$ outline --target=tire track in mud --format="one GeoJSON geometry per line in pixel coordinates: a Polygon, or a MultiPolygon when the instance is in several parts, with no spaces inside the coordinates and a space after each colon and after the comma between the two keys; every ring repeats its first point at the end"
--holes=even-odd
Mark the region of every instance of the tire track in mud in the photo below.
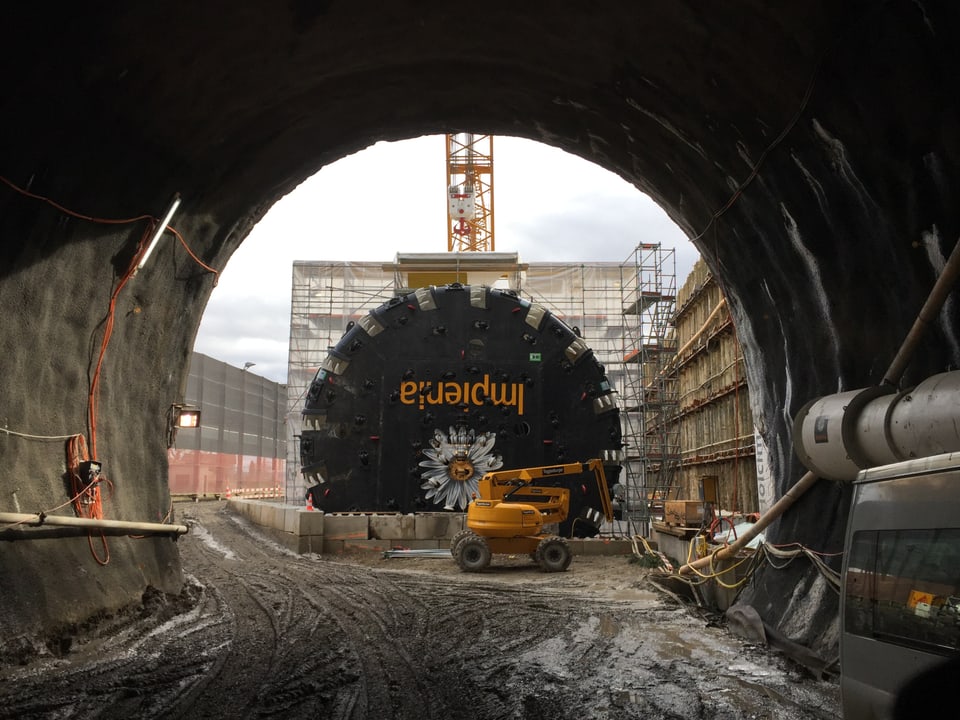
{"type": "MultiPolygon", "coordinates": [[[[276,548],[253,537],[232,518],[221,512],[205,512],[202,520],[218,538],[217,545],[226,545],[237,559],[221,561],[206,569],[206,580],[231,593],[235,614],[239,616],[240,654],[220,672],[226,678],[219,684],[217,695],[200,699],[189,708],[185,716],[208,713],[212,716],[228,716],[231,708],[237,716],[340,717],[335,708],[356,704],[356,690],[351,688],[361,678],[361,664],[356,654],[339,641],[340,628],[323,606],[310,601],[315,575],[309,563],[293,555],[278,555],[276,548]],[[224,697],[223,689],[241,688],[240,693],[224,697]],[[290,566],[296,567],[296,575],[282,569],[290,566]],[[238,606],[253,611],[237,612],[238,606]]],[[[185,567],[192,555],[184,553],[185,567]]]]}
{"type": "MultiPolygon", "coordinates": [[[[341,707],[330,708],[338,717],[445,718],[469,708],[473,718],[513,716],[513,711],[505,712],[504,695],[518,669],[502,659],[515,651],[535,646],[541,639],[543,627],[568,621],[569,608],[554,607],[554,598],[544,598],[535,591],[511,593],[495,583],[455,583],[423,575],[413,576],[318,559],[295,557],[284,563],[282,574],[289,579],[293,569],[299,578],[311,578],[302,588],[303,595],[318,613],[324,612],[340,627],[338,642],[359,659],[361,667],[356,695],[341,707]]],[[[248,549],[241,538],[230,538],[235,552],[258,554],[264,551],[259,547],[248,549]]],[[[571,597],[557,596],[564,605],[571,604],[571,597]]]]}
{"type": "MultiPolygon", "coordinates": [[[[347,586],[336,583],[326,586],[313,601],[315,606],[326,606],[341,628],[342,638],[360,658],[362,669],[358,701],[349,718],[379,717],[406,718],[434,718],[431,698],[432,694],[430,686],[425,684],[418,669],[418,660],[411,656],[409,649],[410,632],[416,632],[416,626],[411,628],[407,622],[401,623],[389,605],[383,604],[383,598],[365,583],[357,583],[355,578],[353,583],[347,586]]],[[[392,594],[391,599],[399,605],[406,605],[407,598],[392,594]]]]}
{"type": "Polygon", "coordinates": [[[187,610],[165,620],[166,612],[145,622],[138,617],[107,618],[94,634],[73,645],[65,658],[45,657],[37,663],[20,668],[4,668],[0,678],[0,718],[165,717],[176,704],[178,695],[219,663],[218,643],[228,643],[229,628],[222,618],[226,609],[222,599],[214,593],[206,593],[195,584],[189,584],[186,592],[194,596],[187,610]],[[190,641],[194,638],[203,638],[199,651],[190,641]]]}
{"type": "MultiPolygon", "coordinates": [[[[422,720],[472,719],[477,720],[599,720],[715,718],[821,718],[837,701],[829,688],[806,689],[782,672],[768,673],[770,657],[747,647],[744,658],[718,630],[663,601],[636,603],[593,591],[599,577],[587,567],[551,578],[529,567],[495,568],[483,574],[462,574],[442,559],[427,568],[334,560],[288,552],[221,505],[213,503],[180,509],[193,530],[179,541],[184,571],[193,577],[180,607],[115,620],[59,658],[49,657],[24,668],[0,668],[0,718],[75,719],[110,717],[167,718],[308,718],[422,720]]],[[[634,577],[620,577],[620,588],[634,577]]]]}
{"type": "MultiPolygon", "coordinates": [[[[468,708],[473,718],[522,717],[521,710],[515,703],[517,685],[538,684],[534,666],[524,666],[520,660],[524,653],[540,645],[543,639],[564,628],[579,612],[567,596],[558,602],[553,597],[546,599],[535,592],[505,593],[503,586],[491,584],[451,582],[450,578],[432,579],[427,576],[405,576],[397,574],[391,577],[392,584],[409,588],[406,595],[430,595],[432,602],[430,610],[433,615],[423,639],[423,649],[420,653],[422,670],[431,677],[438,692],[443,688],[456,688],[456,692],[445,696],[444,704],[450,708],[468,708]]],[[[553,708],[550,717],[557,717],[558,708],[553,708]]]]}

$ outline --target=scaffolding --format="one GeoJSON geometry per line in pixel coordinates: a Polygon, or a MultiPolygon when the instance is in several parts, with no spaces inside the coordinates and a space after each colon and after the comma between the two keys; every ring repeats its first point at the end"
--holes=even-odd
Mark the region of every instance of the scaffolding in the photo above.
{"type": "Polygon", "coordinates": [[[676,288],[674,250],[646,244],[638,246],[626,261],[598,263],[521,263],[515,253],[398,254],[391,263],[331,262],[296,262],[293,267],[288,380],[289,404],[288,416],[287,499],[301,499],[305,488],[298,484],[300,419],[304,394],[324,359],[349,325],[394,296],[417,287],[455,282],[513,288],[524,299],[541,305],[578,332],[605,369],[608,380],[619,393],[625,472],[621,474],[619,497],[629,532],[645,532],[649,530],[650,502],[658,503],[674,490],[679,452],[676,425],[666,421],[674,417],[677,401],[676,374],[661,373],[676,345],[673,329],[676,288]]]}
{"type": "Polygon", "coordinates": [[[662,247],[659,243],[645,243],[637,246],[621,267],[620,296],[622,312],[621,355],[622,361],[621,419],[625,444],[623,504],[631,532],[648,535],[652,521],[662,520],[665,501],[676,498],[680,488],[680,436],[678,420],[678,376],[673,359],[677,353],[676,322],[676,287],[675,250],[662,247]]]}
{"type": "Polygon", "coordinates": [[[392,273],[384,270],[384,264],[376,262],[298,262],[293,263],[292,276],[290,331],[288,358],[286,471],[284,493],[287,502],[304,500],[304,488],[299,477],[300,460],[299,443],[304,396],[319,367],[351,322],[355,322],[394,295],[395,283],[392,273]]]}

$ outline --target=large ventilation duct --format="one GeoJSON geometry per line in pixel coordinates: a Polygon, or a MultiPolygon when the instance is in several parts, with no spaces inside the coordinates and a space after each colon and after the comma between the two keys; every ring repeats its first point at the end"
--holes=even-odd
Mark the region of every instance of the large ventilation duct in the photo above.
{"type": "Polygon", "coordinates": [[[821,477],[836,480],[853,480],[860,470],[913,458],[960,451],[960,370],[932,376],[912,389],[898,392],[892,387],[884,386],[844,392],[815,399],[801,408],[794,421],[794,444],[796,453],[806,467],[821,477]]]}

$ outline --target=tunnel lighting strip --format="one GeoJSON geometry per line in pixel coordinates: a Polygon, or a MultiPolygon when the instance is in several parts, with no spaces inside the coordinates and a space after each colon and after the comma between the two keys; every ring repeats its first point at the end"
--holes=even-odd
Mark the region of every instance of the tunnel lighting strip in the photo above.
{"type": "Polygon", "coordinates": [[[181,201],[180,193],[176,193],[173,198],[169,207],[163,219],[158,225],[145,251],[138,264],[134,274],[143,268],[179,206],[181,201]]]}

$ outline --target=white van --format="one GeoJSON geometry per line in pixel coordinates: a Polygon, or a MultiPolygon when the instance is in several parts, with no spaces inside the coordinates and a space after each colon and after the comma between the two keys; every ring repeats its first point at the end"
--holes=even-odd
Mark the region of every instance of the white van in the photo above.
{"type": "MultiPolygon", "coordinates": [[[[918,675],[960,655],[960,453],[951,453],[863,470],[856,478],[845,543],[841,629],[841,691],[844,720],[894,718],[894,704],[903,686],[918,675]]],[[[960,681],[943,690],[960,697],[960,681]]],[[[960,716],[960,701],[953,708],[960,716]]]]}

